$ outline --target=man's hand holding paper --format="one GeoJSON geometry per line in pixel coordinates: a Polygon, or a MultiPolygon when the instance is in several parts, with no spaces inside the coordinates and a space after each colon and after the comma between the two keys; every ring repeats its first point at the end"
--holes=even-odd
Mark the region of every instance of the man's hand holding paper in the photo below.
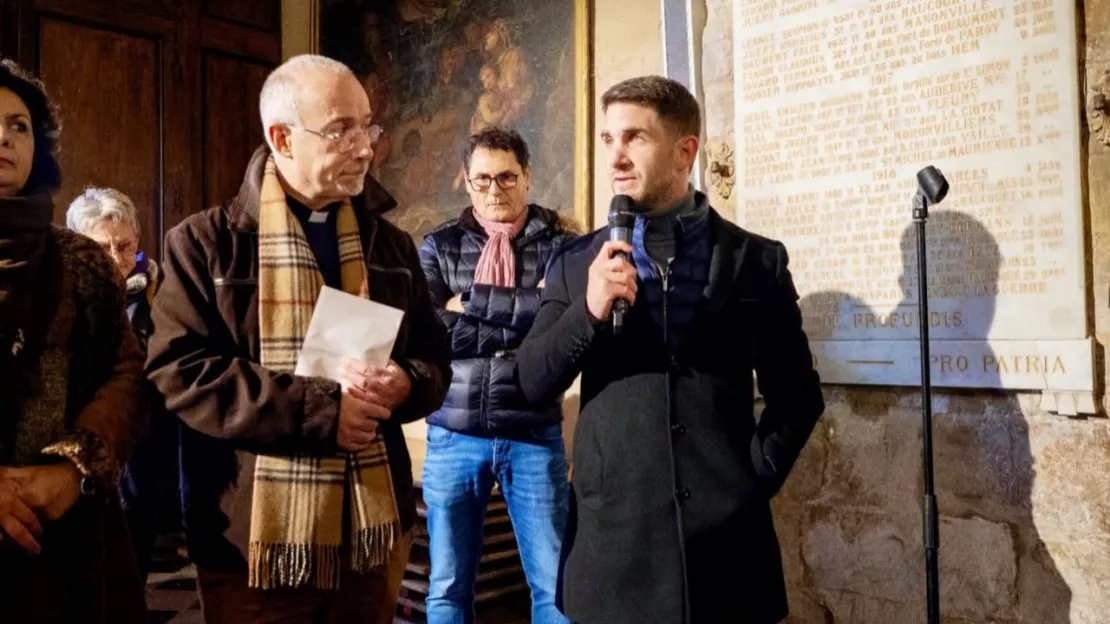
{"type": "Polygon", "coordinates": [[[408,398],[411,392],[411,379],[407,373],[391,360],[385,367],[377,367],[353,358],[345,358],[344,363],[344,371],[349,393],[359,399],[386,408],[390,414],[408,398]]]}
{"type": "Polygon", "coordinates": [[[339,418],[336,441],[338,446],[346,451],[355,452],[365,449],[373,442],[377,435],[377,430],[379,421],[389,417],[391,413],[386,408],[361,399],[348,390],[344,390],[340,400],[339,418]]]}
{"type": "Polygon", "coordinates": [[[407,399],[411,390],[411,382],[406,372],[389,359],[403,316],[403,311],[326,287],[321,290],[299,355],[295,372],[299,375],[325,377],[341,383],[343,390],[340,403],[337,444],[347,451],[357,451],[365,448],[375,439],[379,421],[388,419],[396,408],[407,399]]]}

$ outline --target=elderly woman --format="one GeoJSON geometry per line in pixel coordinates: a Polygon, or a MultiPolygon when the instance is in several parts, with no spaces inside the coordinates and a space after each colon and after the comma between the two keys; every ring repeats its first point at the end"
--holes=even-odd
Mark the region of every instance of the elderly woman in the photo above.
{"type": "MultiPolygon", "coordinates": [[[[120,277],[124,281],[127,316],[145,354],[147,341],[153,329],[150,318],[151,302],[158,285],[158,270],[155,262],[140,251],[138,237],[139,227],[136,207],[128,196],[116,189],[88,188],[69,205],[66,218],[69,229],[89,237],[101,245],[112,259],[120,277]]],[[[179,508],[177,459],[178,453],[177,420],[156,409],[151,415],[147,429],[140,439],[122,477],[120,492],[142,578],[146,580],[154,544],[158,534],[174,521],[179,508]]]]}
{"type": "Polygon", "coordinates": [[[146,341],[150,334],[150,304],[157,287],[158,269],[154,261],[146,258],[139,248],[137,211],[133,202],[128,196],[118,190],[90,187],[70,204],[66,217],[67,227],[94,240],[101,245],[113,261],[121,278],[125,280],[125,292],[127,313],[133,329],[145,350],[146,341]]]}
{"type": "Polygon", "coordinates": [[[146,618],[141,584],[115,487],[118,475],[143,423],[142,353],[127,323],[120,284],[111,261],[97,243],[64,229],[52,227],[52,194],[61,182],[54,154],[58,125],[42,84],[11,61],[0,61],[0,256],[0,620],[15,622],[143,622],[146,618]]]}

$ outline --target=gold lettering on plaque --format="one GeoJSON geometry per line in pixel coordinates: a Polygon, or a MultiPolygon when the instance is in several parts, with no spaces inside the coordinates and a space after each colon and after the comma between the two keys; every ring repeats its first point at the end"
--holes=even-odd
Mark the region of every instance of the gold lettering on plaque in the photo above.
{"type": "Polygon", "coordinates": [[[1063,375],[1067,374],[1065,365],[1061,356],[1037,355],[1009,355],[983,354],[982,359],[982,369],[984,373],[1014,373],[1054,375],[1058,374],[1063,375]]]}
{"type": "MultiPolygon", "coordinates": [[[[1004,339],[1039,339],[1075,283],[1082,282],[1082,250],[1072,245],[1077,223],[1074,99],[1068,81],[1074,59],[1062,26],[1071,22],[1053,0],[1019,0],[1001,4],[983,0],[874,0],[863,5],[819,0],[738,0],[737,62],[737,212],[741,226],[784,242],[790,250],[795,282],[801,294],[838,293],[863,303],[850,309],[806,310],[806,329],[829,339],[902,339],[918,327],[915,232],[908,205],[916,189],[915,172],[934,163],[946,174],[953,190],[928,220],[929,296],[937,301],[926,322],[942,340],[983,339],[1005,325],[1004,339]],[[1019,309],[1031,316],[1018,324],[1009,311],[1019,309]]],[[[1057,357],[952,355],[933,361],[940,371],[953,374],[1004,373],[1063,374],[1064,361],[1057,357]]]]}
{"type": "Polygon", "coordinates": [[[937,367],[941,373],[966,373],[970,366],[970,361],[966,356],[960,355],[954,357],[949,354],[935,354],[930,356],[930,361],[931,367],[937,367]]]}

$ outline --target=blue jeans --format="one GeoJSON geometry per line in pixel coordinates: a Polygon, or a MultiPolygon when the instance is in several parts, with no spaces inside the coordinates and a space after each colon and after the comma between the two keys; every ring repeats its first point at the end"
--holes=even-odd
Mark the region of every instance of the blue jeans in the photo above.
{"type": "Polygon", "coordinates": [[[430,585],[426,604],[428,624],[469,624],[474,622],[475,583],[482,551],[484,519],[494,480],[500,485],[512,523],[527,581],[531,591],[533,624],[569,623],[554,604],[560,561],[560,551],[568,514],[569,496],[565,450],[559,424],[536,429],[520,440],[475,437],[428,425],[427,452],[423,470],[423,489],[430,543],[430,585]]]}

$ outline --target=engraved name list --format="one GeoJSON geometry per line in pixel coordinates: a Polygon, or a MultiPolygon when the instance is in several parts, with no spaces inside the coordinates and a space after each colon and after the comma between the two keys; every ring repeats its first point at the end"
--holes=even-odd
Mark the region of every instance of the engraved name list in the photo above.
{"type": "Polygon", "coordinates": [[[928,225],[929,296],[934,385],[943,386],[1025,388],[1081,394],[1093,391],[1093,369],[1086,308],[1074,3],[1063,0],[739,0],[734,4],[738,224],[787,244],[809,334],[823,379],[830,383],[919,385],[916,249],[911,210],[916,171],[932,163],[945,173],[952,188],[944,203],[932,208],[928,225]]]}

